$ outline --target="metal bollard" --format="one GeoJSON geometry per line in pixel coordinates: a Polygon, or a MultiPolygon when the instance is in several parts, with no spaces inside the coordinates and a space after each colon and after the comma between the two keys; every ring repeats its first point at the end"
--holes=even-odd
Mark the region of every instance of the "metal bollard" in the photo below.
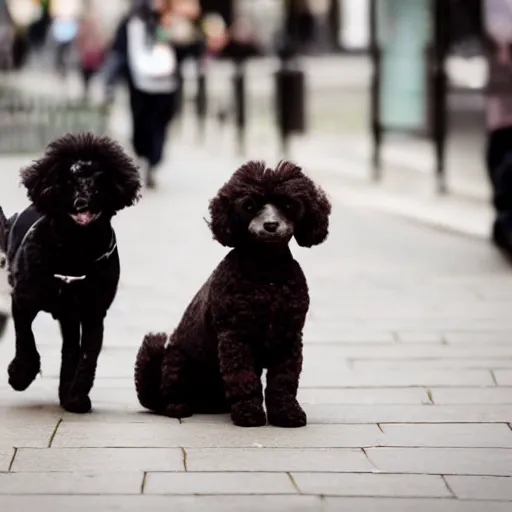
{"type": "Polygon", "coordinates": [[[244,60],[238,58],[235,62],[235,72],[233,80],[235,107],[235,119],[237,143],[237,148],[240,155],[244,155],[246,144],[246,123],[247,119],[246,104],[246,94],[245,65],[244,60]]]}
{"type": "Polygon", "coordinates": [[[206,70],[206,60],[201,56],[197,61],[197,82],[196,105],[196,113],[198,124],[198,133],[201,142],[204,142],[206,129],[207,105],[207,93],[206,70]]]}

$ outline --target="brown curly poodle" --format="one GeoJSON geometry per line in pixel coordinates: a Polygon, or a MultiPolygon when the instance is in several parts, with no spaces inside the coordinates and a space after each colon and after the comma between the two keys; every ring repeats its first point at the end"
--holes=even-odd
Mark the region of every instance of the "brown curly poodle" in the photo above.
{"type": "Polygon", "coordinates": [[[146,408],[171,417],[186,417],[196,413],[218,413],[231,411],[232,420],[236,425],[248,427],[266,425],[267,419],[263,406],[262,370],[267,369],[265,399],[269,423],[281,427],[300,427],[306,424],[306,416],[296,398],[302,363],[302,333],[309,304],[308,286],[301,268],[292,255],[288,245],[293,236],[300,246],[309,247],[322,243],[327,237],[331,206],[325,194],[295,164],[282,161],[274,171],[259,162],[248,162],[235,172],[210,203],[211,221],[209,225],[215,239],[223,245],[233,248],[221,262],[193,299],[173,334],[147,334],[139,350],[135,370],[135,382],[139,402],[146,408]]]}

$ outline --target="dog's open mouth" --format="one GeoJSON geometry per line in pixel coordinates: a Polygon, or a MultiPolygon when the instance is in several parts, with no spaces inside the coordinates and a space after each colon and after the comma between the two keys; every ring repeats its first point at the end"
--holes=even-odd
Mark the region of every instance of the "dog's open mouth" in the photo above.
{"type": "Polygon", "coordinates": [[[71,218],[75,221],[75,223],[81,226],[86,226],[88,225],[97,219],[100,215],[100,213],[92,213],[88,211],[84,211],[86,212],[74,213],[76,214],[71,214],[71,218]]]}

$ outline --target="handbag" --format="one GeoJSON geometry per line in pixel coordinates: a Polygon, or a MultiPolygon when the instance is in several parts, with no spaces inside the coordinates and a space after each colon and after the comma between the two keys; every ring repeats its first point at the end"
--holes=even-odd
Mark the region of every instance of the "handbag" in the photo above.
{"type": "Polygon", "coordinates": [[[133,41],[133,48],[128,43],[128,59],[135,74],[140,77],[155,78],[164,78],[172,76],[175,72],[177,67],[177,60],[175,51],[169,43],[160,41],[150,42],[147,35],[145,26],[140,19],[135,18],[129,22],[127,27],[128,33],[128,41],[133,41]]]}

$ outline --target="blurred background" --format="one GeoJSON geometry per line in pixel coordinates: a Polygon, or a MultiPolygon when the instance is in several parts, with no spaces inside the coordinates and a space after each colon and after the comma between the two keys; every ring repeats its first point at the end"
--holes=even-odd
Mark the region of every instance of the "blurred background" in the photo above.
{"type": "MultiPolygon", "coordinates": [[[[485,90],[487,70],[482,41],[482,0],[201,0],[197,27],[212,40],[220,40],[186,53],[181,67],[182,83],[179,113],[174,118],[173,137],[190,138],[206,145],[213,134],[238,154],[278,157],[291,153],[305,163],[337,172],[348,172],[353,162],[355,172],[375,181],[397,172],[412,187],[421,186],[483,202],[489,201],[489,187],[484,165],[485,139],[485,90]]],[[[105,42],[106,54],[121,20],[136,2],[127,0],[0,0],[0,56],[1,71],[0,152],[34,152],[62,131],[88,129],[113,132],[117,137],[129,136],[126,96],[120,86],[115,95],[115,108],[106,109],[101,67],[93,74],[86,102],[80,65],[78,25],[86,12],[95,11],[100,36],[105,42]]]]}

